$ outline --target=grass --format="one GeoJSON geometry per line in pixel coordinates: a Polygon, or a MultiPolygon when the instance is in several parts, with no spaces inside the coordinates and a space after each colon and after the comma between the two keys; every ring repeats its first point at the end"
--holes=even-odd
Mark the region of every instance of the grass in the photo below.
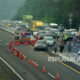
{"type": "Polygon", "coordinates": [[[2,76],[0,74],[0,80],[2,80],[2,76]]]}

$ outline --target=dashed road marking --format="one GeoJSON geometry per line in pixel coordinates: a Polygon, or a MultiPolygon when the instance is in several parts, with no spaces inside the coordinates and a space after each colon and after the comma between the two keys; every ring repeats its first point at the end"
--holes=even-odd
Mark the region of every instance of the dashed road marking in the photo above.
{"type": "Polygon", "coordinates": [[[2,58],[0,56],[0,60],[2,60],[13,72],[21,79],[19,80],[24,80],[13,68],[2,58]]]}
{"type": "Polygon", "coordinates": [[[4,44],[7,46],[10,44],[6,43],[4,44]]]}
{"type": "Polygon", "coordinates": [[[50,73],[48,71],[48,75],[52,77],[53,78],[55,78],[55,76],[54,76],[50,73]]]}

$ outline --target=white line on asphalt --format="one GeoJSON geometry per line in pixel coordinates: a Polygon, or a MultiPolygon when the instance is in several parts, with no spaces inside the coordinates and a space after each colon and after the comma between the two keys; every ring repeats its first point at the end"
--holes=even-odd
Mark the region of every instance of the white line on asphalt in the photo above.
{"type": "Polygon", "coordinates": [[[11,70],[22,80],[24,80],[13,68],[3,59],[0,57],[0,58],[11,70]]]}
{"type": "Polygon", "coordinates": [[[48,75],[49,75],[53,78],[55,78],[55,76],[54,76],[50,73],[48,71],[48,75]]]}
{"type": "Polygon", "coordinates": [[[4,44],[8,46],[8,43],[6,43],[4,44]]]}
{"type": "Polygon", "coordinates": [[[7,46],[10,44],[6,43],[4,44],[7,46]]]}

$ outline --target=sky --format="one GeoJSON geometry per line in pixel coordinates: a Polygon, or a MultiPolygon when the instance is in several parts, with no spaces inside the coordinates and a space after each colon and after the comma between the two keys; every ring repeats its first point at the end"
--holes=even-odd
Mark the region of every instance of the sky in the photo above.
{"type": "Polygon", "coordinates": [[[19,7],[23,5],[21,4],[23,4],[25,0],[0,0],[0,20],[12,19],[15,14],[16,14],[19,7]]]}

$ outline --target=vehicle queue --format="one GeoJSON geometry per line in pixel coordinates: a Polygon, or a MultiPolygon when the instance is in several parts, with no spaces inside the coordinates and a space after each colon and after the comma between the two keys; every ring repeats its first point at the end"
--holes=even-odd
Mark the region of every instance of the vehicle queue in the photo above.
{"type": "MultiPolygon", "coordinates": [[[[46,26],[45,24],[42,28],[42,25],[40,29],[40,25],[38,29],[35,25],[35,30],[33,31],[28,30],[24,27],[21,26],[19,30],[18,28],[19,31],[17,31],[14,33],[18,32],[18,37],[19,37],[21,33],[21,36],[20,38],[24,38],[24,39],[21,39],[21,41],[22,43],[22,40],[26,39],[27,38],[29,38],[29,43],[30,41],[30,37],[31,35],[35,38],[36,42],[34,45],[34,50],[48,50],[48,48],[53,47],[54,51],[55,49],[54,48],[56,41],[57,43],[57,47],[60,52],[64,52],[63,51],[65,47],[64,45],[67,45],[69,53],[70,51],[71,53],[71,49],[74,44],[78,42],[80,43],[80,34],[77,33],[79,32],[75,29],[67,29],[69,30],[66,29],[62,26],[58,27],[58,25],[56,24],[51,24],[46,26]],[[25,32],[26,36],[24,37],[22,36],[22,33],[24,35],[25,32]],[[29,35],[26,34],[29,33],[29,35]]],[[[38,22],[38,26],[39,24],[40,23],[42,22],[38,22]]]]}

